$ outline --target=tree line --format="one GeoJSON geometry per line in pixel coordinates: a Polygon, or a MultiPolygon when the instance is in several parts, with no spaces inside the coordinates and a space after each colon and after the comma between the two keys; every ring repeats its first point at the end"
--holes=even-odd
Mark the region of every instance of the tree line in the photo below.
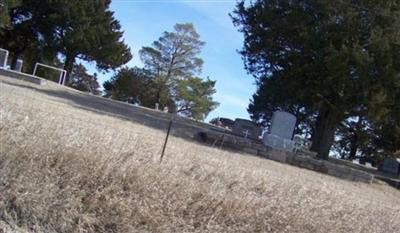
{"type": "MultiPolygon", "coordinates": [[[[167,107],[170,112],[202,120],[206,117],[208,113],[217,107],[218,103],[213,100],[212,96],[215,92],[215,81],[199,78],[203,62],[199,55],[204,44],[192,24],[176,24],[173,32],[166,32],[150,46],[144,47],[140,50],[140,57],[144,64],[144,68],[122,66],[132,59],[132,53],[123,39],[123,32],[119,21],[114,17],[114,13],[110,9],[110,0],[85,1],[75,0],[42,0],[38,1],[24,0],[5,0],[0,3],[0,47],[10,51],[10,67],[14,68],[18,59],[24,59],[24,71],[30,73],[37,62],[43,63],[62,68],[67,71],[66,84],[71,87],[98,95],[102,94],[96,74],[88,74],[86,69],[79,61],[94,63],[100,72],[117,71],[114,76],[103,84],[104,90],[104,96],[152,108],[157,104],[162,108],[167,107]]],[[[47,70],[40,74],[49,77],[54,76],[54,72],[47,70]]]]}
{"type": "Polygon", "coordinates": [[[246,70],[255,77],[257,89],[251,100],[248,110],[253,120],[269,125],[272,113],[276,110],[283,110],[293,113],[298,120],[296,131],[312,140],[312,150],[317,151],[320,158],[328,158],[330,151],[335,150],[342,158],[351,159],[358,157],[369,160],[374,163],[400,149],[400,5],[398,1],[362,0],[357,1],[303,0],[258,0],[248,3],[240,0],[231,16],[234,24],[244,36],[244,45],[240,52],[243,58],[246,70]]]}
{"type": "MultiPolygon", "coordinates": [[[[352,159],[359,157],[368,159],[374,163],[400,149],[400,4],[394,0],[385,1],[373,0],[348,1],[282,0],[278,1],[258,0],[250,3],[239,1],[231,15],[234,24],[244,36],[244,45],[240,52],[243,58],[246,70],[255,77],[257,90],[252,97],[248,110],[253,120],[269,126],[272,113],[278,109],[293,113],[298,119],[296,132],[312,140],[312,150],[318,152],[318,157],[326,159],[333,149],[343,158],[352,159]]],[[[24,70],[30,72],[36,61],[64,68],[68,72],[67,85],[80,90],[131,103],[153,108],[157,103],[161,109],[166,107],[171,112],[202,120],[219,105],[211,98],[215,91],[215,80],[200,78],[203,61],[199,56],[204,43],[192,24],[176,24],[173,31],[163,33],[159,39],[141,49],[139,55],[145,67],[128,67],[123,65],[132,59],[132,53],[124,41],[121,26],[110,9],[110,0],[87,1],[69,0],[43,0],[39,1],[17,0],[0,1],[0,46],[10,51],[11,68],[15,66],[17,58],[24,59],[24,70]],[[91,75],[79,61],[93,62],[99,71],[116,70],[115,75],[103,84],[104,93],[100,92],[96,74],[91,75]]]]}

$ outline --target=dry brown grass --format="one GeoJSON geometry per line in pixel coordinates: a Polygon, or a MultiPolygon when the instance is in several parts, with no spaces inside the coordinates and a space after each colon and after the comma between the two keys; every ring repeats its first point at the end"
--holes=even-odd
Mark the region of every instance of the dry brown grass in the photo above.
{"type": "Polygon", "coordinates": [[[170,138],[163,163],[159,165],[158,160],[165,133],[142,125],[72,107],[68,100],[47,96],[32,89],[19,87],[1,82],[2,80],[20,85],[30,85],[0,76],[0,231],[31,232],[400,232],[400,192],[385,185],[370,185],[345,181],[306,170],[242,154],[231,153],[193,143],[174,137],[170,138]]]}

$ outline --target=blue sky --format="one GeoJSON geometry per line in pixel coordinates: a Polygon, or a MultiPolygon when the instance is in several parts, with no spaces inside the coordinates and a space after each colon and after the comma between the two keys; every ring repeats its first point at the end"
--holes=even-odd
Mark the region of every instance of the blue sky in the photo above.
{"type": "MultiPolygon", "coordinates": [[[[231,20],[228,14],[234,9],[236,1],[232,0],[203,0],[199,1],[193,0],[146,0],[113,0],[110,8],[115,12],[115,18],[119,20],[124,31],[124,37],[125,41],[130,47],[133,53],[133,59],[126,65],[143,67],[139,57],[138,52],[142,46],[149,46],[153,41],[158,39],[164,31],[173,31],[173,26],[177,23],[192,23],[206,45],[204,47],[200,56],[204,61],[203,69],[200,77],[204,78],[208,77],[213,80],[217,80],[216,85],[217,92],[214,96],[215,100],[220,102],[220,106],[209,114],[207,121],[217,116],[233,118],[249,118],[246,108],[252,95],[255,91],[254,79],[246,73],[240,54],[237,51],[243,46],[243,36],[233,25],[231,20]]],[[[109,78],[112,74],[99,74],[99,81],[102,83],[109,78]]]]}

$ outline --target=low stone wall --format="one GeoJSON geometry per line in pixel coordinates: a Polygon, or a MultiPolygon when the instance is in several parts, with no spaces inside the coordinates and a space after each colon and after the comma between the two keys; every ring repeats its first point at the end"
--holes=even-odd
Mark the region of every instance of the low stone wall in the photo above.
{"type": "Polygon", "coordinates": [[[387,177],[385,176],[377,175],[376,174],[375,179],[383,181],[391,186],[400,190],[400,181],[399,179],[395,179],[387,177]]]}
{"type": "Polygon", "coordinates": [[[5,69],[0,68],[0,75],[6,76],[22,80],[41,85],[42,84],[46,82],[47,81],[43,79],[32,75],[15,71],[11,70],[5,69]]]}
{"type": "Polygon", "coordinates": [[[302,168],[326,174],[332,176],[352,181],[368,183],[372,183],[374,179],[374,175],[367,172],[351,168],[351,167],[340,165],[324,160],[320,160],[314,157],[313,154],[305,151],[300,151],[297,153],[281,151],[264,145],[260,141],[247,139],[233,135],[224,134],[212,131],[200,133],[199,138],[201,141],[215,147],[219,147],[236,151],[240,151],[279,162],[288,164],[302,168]]]}
{"type": "Polygon", "coordinates": [[[368,183],[372,183],[374,179],[373,175],[367,172],[362,171],[345,166],[335,164],[325,160],[320,160],[310,157],[294,154],[289,154],[286,161],[289,164],[315,171],[330,175],[336,177],[352,181],[363,182],[368,183]]]}

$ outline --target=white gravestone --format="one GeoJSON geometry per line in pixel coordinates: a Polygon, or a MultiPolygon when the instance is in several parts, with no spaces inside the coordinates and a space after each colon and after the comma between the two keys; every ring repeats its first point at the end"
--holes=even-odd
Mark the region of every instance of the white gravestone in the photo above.
{"type": "Polygon", "coordinates": [[[292,152],[295,148],[295,142],[291,140],[285,139],[275,135],[265,133],[262,140],[264,145],[265,145],[269,146],[273,148],[292,152]]]}
{"type": "Polygon", "coordinates": [[[15,69],[15,71],[20,72],[22,71],[23,60],[17,59],[15,69]]]}
{"type": "Polygon", "coordinates": [[[6,68],[8,56],[8,51],[4,49],[1,49],[0,47],[0,68],[6,68]]]}
{"type": "Polygon", "coordinates": [[[293,132],[296,124],[296,117],[293,115],[287,112],[279,111],[275,111],[272,118],[270,134],[272,134],[285,139],[291,140],[293,136],[293,132]]]}
{"type": "Polygon", "coordinates": [[[269,134],[265,133],[263,136],[263,144],[274,148],[283,150],[288,151],[293,151],[295,147],[295,143],[296,142],[292,141],[293,133],[296,123],[296,117],[289,113],[280,111],[276,111],[273,115],[271,125],[271,129],[269,134]]]}

